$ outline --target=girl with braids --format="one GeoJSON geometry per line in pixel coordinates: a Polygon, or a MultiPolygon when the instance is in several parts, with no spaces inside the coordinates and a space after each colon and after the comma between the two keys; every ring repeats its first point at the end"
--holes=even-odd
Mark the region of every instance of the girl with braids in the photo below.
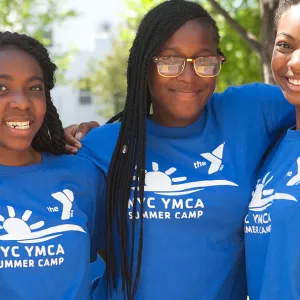
{"type": "Polygon", "coordinates": [[[89,298],[89,270],[90,254],[95,259],[97,245],[94,240],[99,241],[98,230],[101,226],[99,219],[101,212],[97,211],[96,200],[104,192],[104,178],[92,162],[80,157],[64,155],[65,142],[63,128],[56,109],[51,100],[50,92],[54,85],[54,75],[56,67],[50,60],[47,50],[37,41],[25,35],[7,32],[0,32],[0,196],[0,281],[1,299],[9,300],[56,299],[84,300],[89,298]]]}
{"type": "Polygon", "coordinates": [[[284,133],[270,153],[261,170],[258,179],[249,208],[248,214],[245,219],[247,274],[250,299],[255,300],[271,299],[276,300],[294,300],[299,299],[300,283],[300,238],[299,234],[300,226],[300,191],[299,187],[300,177],[300,73],[300,0],[281,0],[275,16],[276,39],[274,46],[272,61],[272,67],[274,78],[281,88],[288,102],[296,107],[296,125],[284,133]]]}
{"type": "MultiPolygon", "coordinates": [[[[285,100],[279,88],[261,84],[255,84],[229,88],[223,93],[214,93],[217,75],[226,59],[219,48],[219,35],[217,26],[209,14],[199,4],[181,0],[165,1],[151,10],[142,21],[130,52],[127,75],[128,89],[124,111],[110,121],[121,118],[121,122],[110,124],[94,129],[84,138],[79,155],[90,158],[107,176],[105,248],[106,273],[105,279],[99,283],[97,300],[107,296],[111,299],[166,300],[245,300],[247,293],[245,276],[243,223],[260,162],[264,153],[282,128],[292,125],[294,121],[294,109],[285,100]],[[154,111],[150,115],[151,105],[154,111]]],[[[75,126],[68,131],[77,131],[75,126]]]]}

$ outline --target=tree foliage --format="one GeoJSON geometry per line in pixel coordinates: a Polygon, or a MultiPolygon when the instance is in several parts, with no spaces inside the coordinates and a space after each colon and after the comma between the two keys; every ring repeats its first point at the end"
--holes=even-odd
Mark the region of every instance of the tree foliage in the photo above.
{"type": "MultiPolygon", "coordinates": [[[[62,10],[62,5],[65,0],[0,0],[0,30],[3,31],[7,30],[10,31],[14,31],[27,34],[35,38],[47,46],[51,43],[46,34],[50,29],[51,31],[53,25],[61,24],[65,20],[76,16],[78,14],[73,10],[62,10]]],[[[63,80],[63,72],[67,69],[71,53],[65,53],[64,55],[58,55],[53,57],[59,68],[58,80],[63,80]]]]}

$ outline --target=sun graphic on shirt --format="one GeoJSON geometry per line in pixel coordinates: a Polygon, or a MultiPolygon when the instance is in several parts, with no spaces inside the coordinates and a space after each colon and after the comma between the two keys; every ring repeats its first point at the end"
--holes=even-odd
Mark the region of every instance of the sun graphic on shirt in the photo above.
{"type": "Polygon", "coordinates": [[[187,180],[187,177],[177,177],[171,178],[170,174],[171,175],[175,173],[177,169],[173,167],[170,168],[164,172],[159,171],[159,167],[158,163],[154,162],[152,162],[152,171],[148,172],[146,170],[145,179],[145,184],[150,188],[156,188],[157,190],[161,189],[165,189],[169,187],[171,187],[172,183],[174,183],[183,182],[187,180]]]}
{"type": "Polygon", "coordinates": [[[21,238],[23,237],[31,234],[33,230],[36,230],[43,227],[44,225],[44,221],[42,221],[29,225],[27,223],[32,215],[32,211],[28,210],[26,210],[23,214],[21,218],[16,218],[15,215],[15,211],[13,207],[9,206],[7,206],[7,207],[9,218],[5,219],[1,214],[0,217],[0,221],[4,224],[0,225],[0,229],[4,229],[11,237],[17,238],[21,238]]]}
{"type": "MultiPolygon", "coordinates": [[[[213,180],[187,181],[187,176],[177,177],[172,176],[178,170],[174,167],[171,167],[163,172],[159,170],[159,166],[157,162],[152,162],[152,171],[145,171],[145,182],[144,191],[149,192],[153,192],[157,194],[174,196],[191,194],[204,189],[208,187],[225,185],[232,186],[238,186],[233,182],[222,179],[218,180],[213,180]]],[[[134,175],[133,180],[137,179],[134,175]]],[[[132,187],[133,191],[136,187],[132,187]]]]}

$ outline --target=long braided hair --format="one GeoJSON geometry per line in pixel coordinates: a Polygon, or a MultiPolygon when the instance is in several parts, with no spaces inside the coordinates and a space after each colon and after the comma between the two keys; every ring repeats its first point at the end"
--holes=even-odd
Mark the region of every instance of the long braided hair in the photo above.
{"type": "Polygon", "coordinates": [[[40,43],[36,40],[24,34],[14,33],[6,31],[7,32],[0,32],[0,48],[11,47],[11,46],[27,52],[37,60],[43,72],[45,88],[46,104],[46,112],[42,126],[33,139],[32,146],[35,150],[42,152],[46,152],[54,154],[60,154],[65,153],[65,140],[63,127],[56,109],[52,101],[50,93],[51,89],[54,87],[56,66],[50,59],[47,49],[40,43]]]}
{"type": "Polygon", "coordinates": [[[278,7],[275,13],[275,16],[274,21],[275,29],[277,32],[277,28],[282,15],[289,9],[293,6],[299,5],[300,4],[300,0],[280,0],[278,7]]]}
{"type": "Polygon", "coordinates": [[[152,57],[156,55],[163,44],[185,23],[190,20],[196,19],[212,27],[217,46],[219,42],[219,33],[215,22],[206,10],[196,3],[181,0],[166,1],[149,11],[141,22],[130,52],[127,73],[127,95],[124,110],[108,122],[121,121],[121,126],[119,135],[110,165],[107,180],[106,231],[105,235],[106,249],[107,291],[109,297],[112,293],[112,289],[117,290],[117,260],[120,260],[122,283],[122,290],[124,294],[124,299],[133,300],[136,294],[140,275],[142,258],[143,238],[143,201],[141,200],[139,211],[140,218],[138,226],[134,218],[128,223],[128,201],[133,189],[133,217],[137,213],[137,200],[144,199],[146,140],[146,119],[150,112],[151,98],[148,82],[148,73],[152,57]],[[137,226],[139,231],[137,240],[134,239],[137,226]],[[116,230],[118,239],[114,240],[116,230]],[[138,250],[134,250],[136,241],[138,250]],[[121,252],[116,252],[119,247],[121,252]],[[139,180],[133,180],[134,176],[139,180]]]}

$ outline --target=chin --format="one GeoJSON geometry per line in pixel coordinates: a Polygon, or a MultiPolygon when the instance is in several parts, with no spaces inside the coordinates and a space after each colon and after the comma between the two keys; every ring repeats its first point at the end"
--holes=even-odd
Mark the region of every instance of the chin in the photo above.
{"type": "Polygon", "coordinates": [[[16,152],[24,152],[28,151],[32,148],[31,143],[25,142],[16,142],[14,143],[5,143],[7,144],[3,146],[9,151],[16,152]]]}
{"type": "Polygon", "coordinates": [[[283,91],[283,93],[287,101],[291,104],[295,106],[300,106],[300,93],[291,93],[283,91]]]}

